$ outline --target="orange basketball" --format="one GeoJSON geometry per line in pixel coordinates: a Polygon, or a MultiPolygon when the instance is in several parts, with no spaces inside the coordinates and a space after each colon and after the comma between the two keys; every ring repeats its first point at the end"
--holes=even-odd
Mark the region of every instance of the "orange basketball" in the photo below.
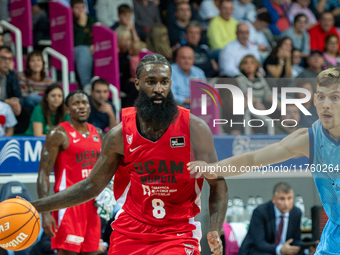
{"type": "Polygon", "coordinates": [[[35,208],[26,200],[13,198],[4,201],[0,203],[0,247],[9,250],[15,251],[19,251],[27,248],[34,243],[38,236],[40,231],[41,224],[39,215],[35,208]]]}

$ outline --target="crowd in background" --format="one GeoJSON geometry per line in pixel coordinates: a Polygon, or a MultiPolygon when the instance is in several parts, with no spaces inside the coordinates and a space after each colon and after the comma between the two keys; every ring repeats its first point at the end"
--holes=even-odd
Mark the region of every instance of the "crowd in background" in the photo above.
{"type": "MultiPolygon", "coordinates": [[[[146,49],[165,56],[172,65],[172,91],[177,104],[190,109],[190,79],[197,78],[208,81],[212,78],[218,78],[215,83],[224,78],[236,85],[243,91],[246,98],[248,88],[253,88],[253,106],[260,110],[269,109],[273,103],[272,88],[277,87],[280,95],[280,87],[304,87],[313,92],[316,88],[315,79],[319,72],[327,68],[340,66],[339,48],[340,5],[337,1],[325,0],[320,1],[300,0],[267,0],[263,1],[237,0],[114,0],[58,0],[72,9],[73,19],[75,65],[77,73],[78,87],[85,90],[91,97],[91,109],[96,115],[91,121],[105,130],[115,125],[115,110],[108,98],[107,81],[100,79],[99,85],[91,80],[93,76],[93,47],[92,28],[93,24],[98,21],[116,32],[118,41],[122,107],[133,106],[138,93],[134,85],[140,52],[146,49]],[[101,92],[97,92],[97,87],[104,88],[101,92]]],[[[51,90],[52,81],[44,70],[44,62],[40,51],[36,50],[27,55],[24,74],[16,74],[13,70],[13,52],[5,46],[0,49],[0,77],[1,89],[0,100],[8,104],[13,112],[6,108],[7,119],[17,119],[6,124],[0,123],[0,135],[22,134],[29,135],[45,135],[51,127],[68,118],[64,108],[63,102],[56,99],[55,91],[62,90],[55,84],[51,90]]],[[[49,38],[49,24],[47,7],[32,0],[33,29],[35,49],[41,49],[40,40],[49,38]]],[[[276,133],[290,133],[299,127],[309,127],[317,118],[312,99],[304,105],[311,112],[313,116],[304,116],[297,107],[291,106],[287,111],[287,116],[280,116],[280,101],[272,118],[293,118],[300,124],[293,129],[276,126],[276,133]]],[[[232,99],[229,92],[220,94],[224,102],[221,116],[237,121],[238,117],[232,116],[232,99]]],[[[224,127],[224,133],[239,134],[244,132],[242,126],[224,127]]],[[[8,18],[7,1],[1,1],[0,20],[8,18]]],[[[0,35],[0,45],[6,42],[6,33],[0,35]]],[[[262,133],[266,131],[260,128],[251,132],[262,133]]],[[[305,97],[297,93],[294,97],[305,97]]]]}

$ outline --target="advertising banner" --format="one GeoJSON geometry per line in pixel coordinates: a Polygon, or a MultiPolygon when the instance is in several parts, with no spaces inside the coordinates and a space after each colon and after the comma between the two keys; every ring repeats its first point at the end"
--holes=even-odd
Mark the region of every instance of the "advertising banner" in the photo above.
{"type": "MultiPolygon", "coordinates": [[[[10,3],[10,10],[11,24],[21,30],[22,36],[22,46],[25,47],[33,46],[33,33],[32,20],[31,1],[29,0],[11,0],[10,3]]],[[[12,35],[13,41],[15,41],[13,34],[12,35]]]]}
{"type": "Polygon", "coordinates": [[[117,37],[116,33],[112,30],[108,28],[103,25],[99,24],[93,26],[93,32],[94,54],[94,72],[95,76],[98,76],[107,80],[111,84],[115,86],[120,92],[120,74],[119,67],[118,50],[117,37]]]}
{"type": "MultiPolygon", "coordinates": [[[[63,55],[68,59],[69,72],[74,71],[74,47],[73,26],[72,9],[58,2],[49,2],[50,22],[50,36],[52,43],[51,48],[57,51],[63,55]]],[[[61,70],[61,62],[53,57],[52,59],[52,65],[59,70],[61,70]]]]}

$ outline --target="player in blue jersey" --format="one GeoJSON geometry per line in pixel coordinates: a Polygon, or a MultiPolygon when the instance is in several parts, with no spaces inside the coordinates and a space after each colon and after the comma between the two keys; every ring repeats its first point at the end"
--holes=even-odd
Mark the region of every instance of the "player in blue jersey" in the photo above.
{"type": "Polygon", "coordinates": [[[309,129],[305,128],[299,129],[286,137],[279,142],[268,146],[259,150],[232,157],[218,162],[214,164],[208,164],[201,161],[191,162],[188,169],[193,173],[198,171],[197,177],[203,174],[206,178],[216,178],[217,175],[227,177],[242,174],[241,170],[245,166],[265,166],[269,164],[274,164],[285,161],[291,158],[305,156],[309,157],[309,168],[311,171],[325,211],[329,218],[322,234],[321,239],[315,255],[332,254],[340,254],[340,145],[340,68],[333,68],[322,71],[316,78],[317,89],[314,95],[314,103],[316,107],[319,118],[309,129]],[[237,172],[220,172],[205,171],[208,169],[217,169],[217,167],[230,166],[236,166],[237,172]]]}

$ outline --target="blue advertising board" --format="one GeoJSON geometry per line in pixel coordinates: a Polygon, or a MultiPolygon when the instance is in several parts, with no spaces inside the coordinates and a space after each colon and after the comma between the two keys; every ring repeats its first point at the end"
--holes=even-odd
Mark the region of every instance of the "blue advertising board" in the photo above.
{"type": "Polygon", "coordinates": [[[19,137],[15,136],[13,137],[0,137],[0,174],[14,174],[21,173],[19,174],[30,173],[37,173],[39,165],[42,147],[46,137],[19,137]]]}

